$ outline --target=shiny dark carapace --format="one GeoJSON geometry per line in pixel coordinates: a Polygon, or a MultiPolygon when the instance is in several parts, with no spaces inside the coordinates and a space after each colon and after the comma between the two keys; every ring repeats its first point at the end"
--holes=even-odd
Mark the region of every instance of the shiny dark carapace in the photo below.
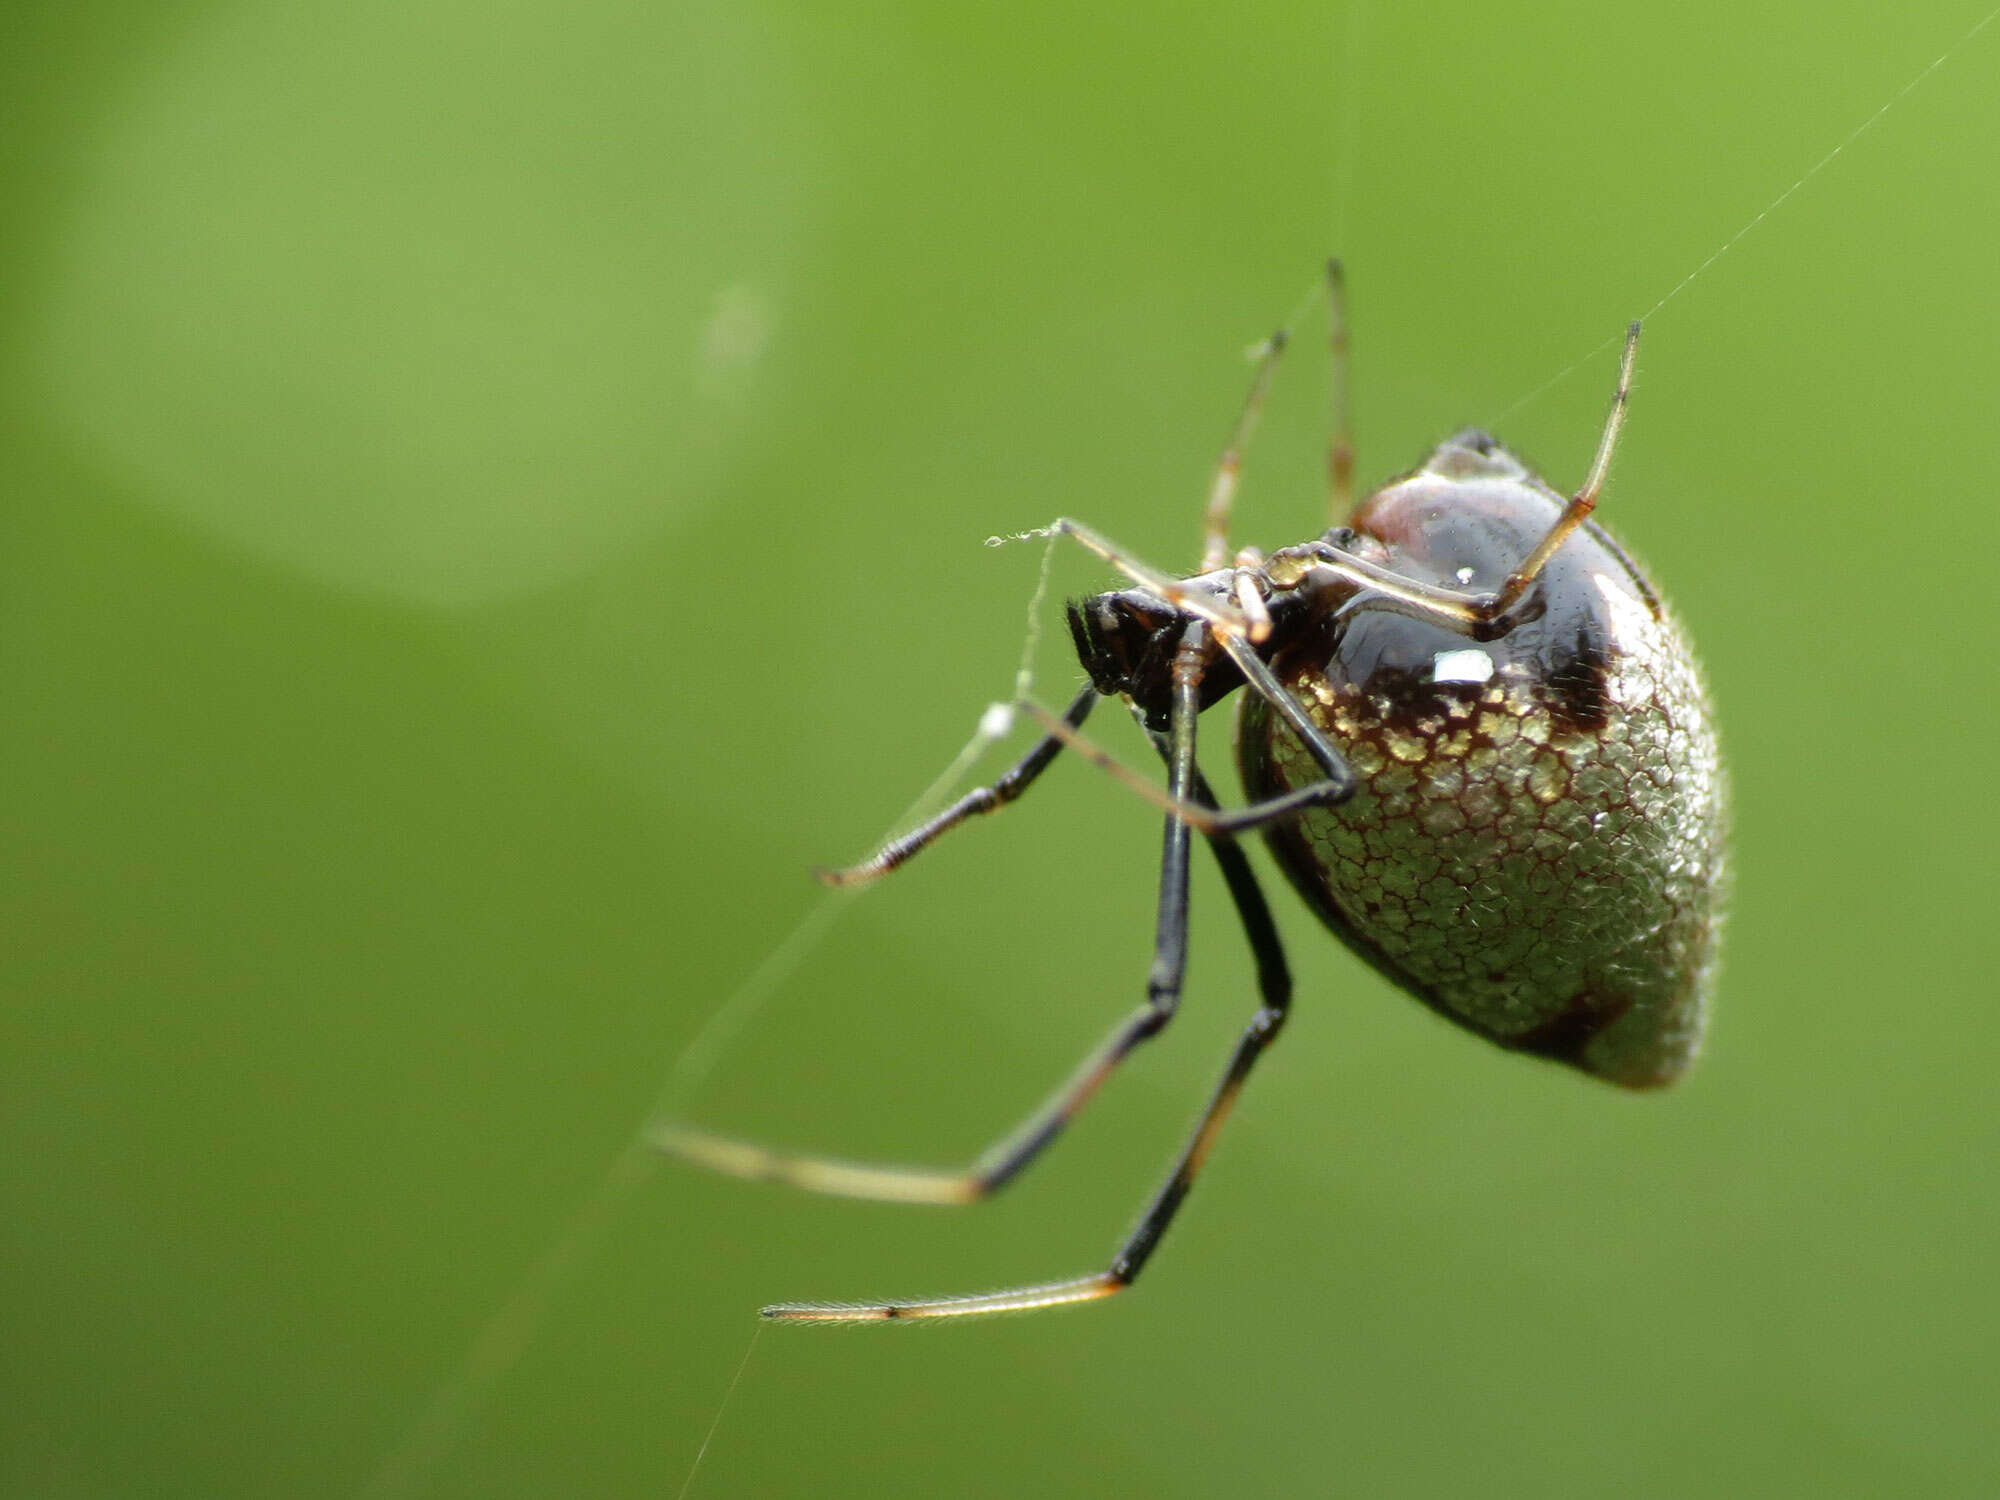
{"type": "MultiPolygon", "coordinates": [[[[1360,781],[1351,800],[1269,826],[1264,834],[1281,868],[1309,906],[1351,948],[1438,1012],[1502,1046],[1553,1058],[1623,1086],[1671,1083],[1698,1051],[1713,974],[1725,867],[1725,785],[1709,704],[1688,641],[1636,565],[1600,527],[1586,523],[1564,541],[1502,631],[1489,637],[1343,579],[1301,581],[1309,607],[1285,612],[1265,651],[1278,679],[1341,750],[1360,781]]],[[[1566,502],[1490,436],[1467,430],[1441,445],[1421,469],[1371,495],[1328,541],[1408,579],[1473,594],[1493,592],[1557,519],[1566,502]]],[[[1237,748],[1248,795],[1265,799],[1320,776],[1298,738],[1257,694],[1242,697],[1237,748]]]]}

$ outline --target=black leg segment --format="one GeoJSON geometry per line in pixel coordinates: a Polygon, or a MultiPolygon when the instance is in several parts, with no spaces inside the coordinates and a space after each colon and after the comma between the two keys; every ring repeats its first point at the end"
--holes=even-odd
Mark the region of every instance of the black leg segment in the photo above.
{"type": "MultiPolygon", "coordinates": [[[[866,860],[849,867],[817,870],[816,875],[826,886],[843,887],[868,883],[902,866],[947,831],[974,816],[995,812],[1020,797],[1064,747],[1066,741],[1052,731],[1037,742],[1017,764],[988,786],[979,787],[917,829],[892,841],[866,860]]],[[[1085,721],[1100,696],[1088,686],[1074,700],[1059,721],[1075,732],[1085,721]]]]}

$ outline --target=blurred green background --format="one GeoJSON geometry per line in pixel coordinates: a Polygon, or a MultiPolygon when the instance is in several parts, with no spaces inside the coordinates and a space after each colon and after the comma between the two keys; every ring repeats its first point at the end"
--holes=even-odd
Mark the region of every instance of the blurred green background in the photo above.
{"type": "MultiPolygon", "coordinates": [[[[1978,20],[1987,2],[1489,6],[1004,7],[144,1],[11,7],[0,57],[0,366],[4,1120],[0,1490],[15,1496],[358,1494],[384,1472],[493,1317],[600,1184],[682,1047],[818,900],[807,867],[860,855],[1009,686],[1038,555],[979,543],[1069,512],[1174,568],[1192,564],[1205,477],[1247,378],[1240,353],[1294,305],[1330,249],[1351,266],[1362,477],[1379,483],[1464,421],[1488,421],[1562,486],[1585,469],[1611,383],[1611,342],[1978,20]]],[[[765,1332],[694,1484],[695,1495],[1992,1494],[2000,1485],[1996,1397],[1992,569],[2000,27],[1988,28],[1653,316],[1605,518],[1652,567],[1706,649],[1738,788],[1739,887],[1710,1055],[1670,1096],[1627,1098],[1456,1034],[1353,962],[1279,889],[1300,1002],[1187,1212],[1137,1293],[1092,1309],[916,1334],[765,1332]]],[[[674,1494],[769,1299],[965,1291],[1097,1267],[1154,1184],[1252,1003],[1249,962],[1211,869],[1200,867],[1188,1006],[1049,1159],[999,1202],[957,1214],[810,1199],[659,1166],[624,1197],[435,1462],[398,1460],[372,1494],[674,1494]]],[[[965,1159],[1036,1099],[1141,991],[1158,818],[1083,766],[1063,765],[1030,800],[853,905],[725,1054],[691,1108],[708,1123],[785,1144],[940,1163],[965,1159]]],[[[1250,464],[1238,535],[1271,547],[1319,530],[1322,358],[1303,339],[1250,464]]],[[[1076,680],[1051,599],[1038,690],[1052,703],[1076,680]]],[[[1056,588],[1085,593],[1104,575],[1064,554],[1056,588]]]]}

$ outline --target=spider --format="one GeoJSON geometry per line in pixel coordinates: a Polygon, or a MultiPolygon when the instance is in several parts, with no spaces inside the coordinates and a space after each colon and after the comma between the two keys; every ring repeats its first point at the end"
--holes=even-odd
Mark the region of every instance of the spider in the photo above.
{"type": "Polygon", "coordinates": [[[851,1197],[933,1204],[971,1203],[995,1193],[1034,1162],[1132,1051],[1167,1027],[1179,1005],[1186,962],[1191,834],[1201,833],[1214,855],[1255,957],[1261,1002],[1164,1184],[1105,1269],[1075,1278],[975,1295],[856,1304],[778,1303],[764,1317],[820,1323],[1028,1311],[1109,1297],[1135,1282],[1181,1207],[1247,1077],[1285,1023],[1293,988],[1276,925],[1239,837],[1258,830],[1282,872],[1332,935],[1433,1010],[1489,1041],[1638,1090],[1672,1083],[1696,1055],[1712,988],[1725,866],[1725,783],[1706,695],[1689,644],[1638,567],[1591,518],[1624,421],[1640,329],[1629,325],[1610,411],[1584,484],[1565,499],[1490,435],[1470,427],[1441,442],[1422,465],[1353,506],[1344,275],[1334,260],[1325,268],[1333,371],[1327,481],[1334,525],[1318,538],[1271,553],[1230,549],[1226,533],[1243,455],[1287,335],[1269,339],[1209,490],[1200,570],[1173,578],[1074,520],[1053,523],[1133,585],[1069,604],[1068,621],[1088,683],[1060,717],[1023,700],[1045,734],[1010,770],[856,866],[822,875],[831,885],[863,884],[902,866],[952,827],[1015,802],[1065,747],[1112,772],[1166,810],[1155,945],[1144,1000],[1037,1110],[962,1171],[882,1166],[787,1154],[675,1124],[653,1132],[661,1150],[722,1173],[851,1197]],[[1241,688],[1236,748],[1248,805],[1223,811],[1196,760],[1198,715],[1241,688]],[[1164,791],[1135,776],[1080,735],[1089,712],[1103,698],[1123,699],[1167,767],[1164,791]]]}

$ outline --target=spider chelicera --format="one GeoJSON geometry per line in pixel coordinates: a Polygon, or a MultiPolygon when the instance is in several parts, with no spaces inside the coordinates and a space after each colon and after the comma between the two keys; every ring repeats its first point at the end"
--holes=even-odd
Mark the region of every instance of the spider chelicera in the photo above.
{"type": "Polygon", "coordinates": [[[1198,572],[1169,577],[1074,520],[1053,523],[1134,584],[1069,605],[1068,620],[1088,683],[1061,716],[1022,701],[1046,733],[1011,770],[828,883],[861,884],[900,867],[951,827],[1014,802],[1066,747],[1102,766],[1166,809],[1156,940],[1144,1001],[1037,1111],[962,1171],[880,1166],[783,1153],[674,1124],[653,1131],[660,1149],[719,1172],[845,1196],[933,1204],[973,1203],[1004,1187],[1048,1146],[1130,1052],[1174,1018],[1185,973],[1191,831],[1209,842],[1256,959],[1261,1002],[1166,1182],[1104,1270],[1076,1278],[978,1295],[862,1304],[786,1303],[762,1309],[770,1319],[838,1322],[1024,1311],[1103,1298],[1134,1282],[1184,1201],[1252,1067],[1283,1026],[1293,989],[1277,929],[1238,836],[1257,829],[1304,902],[1351,949],[1434,1010],[1485,1039],[1636,1089],[1673,1082],[1697,1052],[1713,979],[1725,861],[1726,786],[1705,691],[1687,641],[1636,564],[1591,519],[1625,415],[1640,328],[1630,325],[1609,415],[1584,485],[1565,499],[1486,433],[1467,428],[1437,446],[1424,465],[1353,506],[1343,276],[1333,261],[1326,267],[1333,364],[1329,489],[1334,525],[1319,538],[1269,554],[1230,550],[1226,534],[1242,456],[1287,335],[1273,335],[1213,479],[1198,572]],[[1224,812],[1195,760],[1197,715],[1241,687],[1236,753],[1250,804],[1224,812]],[[1079,735],[1088,713],[1104,697],[1124,699],[1167,766],[1164,791],[1134,775],[1079,735]]]}

